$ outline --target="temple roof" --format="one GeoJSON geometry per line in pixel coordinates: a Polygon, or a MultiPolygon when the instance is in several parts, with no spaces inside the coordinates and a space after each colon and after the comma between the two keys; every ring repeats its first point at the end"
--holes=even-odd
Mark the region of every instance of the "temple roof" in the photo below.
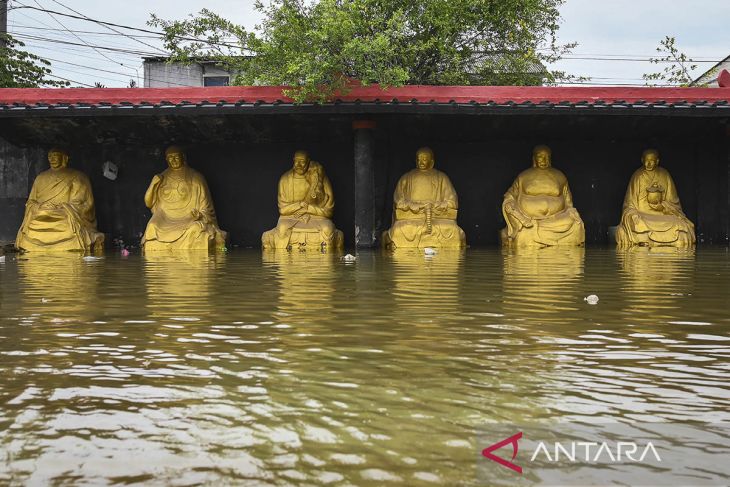
{"type": "Polygon", "coordinates": [[[579,87],[457,86],[409,86],[383,89],[377,86],[358,86],[324,104],[297,104],[283,94],[284,87],[279,86],[150,88],[20,88],[0,89],[0,117],[20,116],[100,116],[132,112],[136,115],[168,113],[248,112],[283,113],[376,113],[380,112],[433,113],[441,112],[454,113],[509,112],[580,111],[598,113],[663,113],[720,116],[730,116],[730,88],[579,87]]]}

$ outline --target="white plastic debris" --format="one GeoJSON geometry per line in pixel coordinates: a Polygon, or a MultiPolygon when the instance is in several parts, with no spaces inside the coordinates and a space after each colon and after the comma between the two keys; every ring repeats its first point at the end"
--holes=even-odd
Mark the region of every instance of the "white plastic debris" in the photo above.
{"type": "Polygon", "coordinates": [[[436,255],[437,254],[437,250],[433,248],[429,247],[425,247],[427,248],[424,248],[424,254],[428,256],[436,255]]]}
{"type": "Polygon", "coordinates": [[[347,254],[341,259],[345,262],[355,262],[357,259],[357,257],[351,254],[347,254]]]}
{"type": "Polygon", "coordinates": [[[42,299],[41,297],[41,303],[47,303],[52,301],[51,299],[43,297],[42,299]]]}
{"type": "Polygon", "coordinates": [[[3,255],[1,256],[0,257],[0,263],[4,263],[6,259],[7,258],[3,255]]]}
{"type": "Polygon", "coordinates": [[[599,302],[599,298],[597,295],[593,294],[590,295],[584,298],[584,302],[585,301],[590,305],[594,305],[598,303],[599,302]]]}
{"type": "Polygon", "coordinates": [[[102,258],[103,257],[88,256],[84,256],[82,259],[82,260],[87,261],[92,261],[101,260],[102,258]]]}

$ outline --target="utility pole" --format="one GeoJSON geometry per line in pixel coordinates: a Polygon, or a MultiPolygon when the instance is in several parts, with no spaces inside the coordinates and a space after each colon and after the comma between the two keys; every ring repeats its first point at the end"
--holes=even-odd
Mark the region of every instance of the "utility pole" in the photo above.
{"type": "Polygon", "coordinates": [[[0,0],[0,47],[6,47],[6,42],[4,37],[7,32],[7,22],[8,4],[8,0],[0,0]]]}

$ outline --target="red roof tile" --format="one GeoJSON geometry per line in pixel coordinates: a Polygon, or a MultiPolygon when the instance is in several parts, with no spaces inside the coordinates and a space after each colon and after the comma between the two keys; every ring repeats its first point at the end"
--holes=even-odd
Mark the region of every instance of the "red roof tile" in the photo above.
{"type": "MultiPolygon", "coordinates": [[[[336,97],[334,101],[345,103],[352,102],[464,104],[475,104],[604,105],[627,104],[632,105],[675,104],[728,105],[730,101],[730,88],[661,88],[639,87],[527,87],[505,86],[425,86],[412,85],[382,90],[379,86],[356,87],[346,94],[336,97]]],[[[269,86],[245,87],[130,88],[0,89],[0,106],[73,105],[92,106],[128,104],[135,106],[150,105],[220,103],[281,103],[290,104],[294,102],[282,93],[283,87],[269,86]]]]}

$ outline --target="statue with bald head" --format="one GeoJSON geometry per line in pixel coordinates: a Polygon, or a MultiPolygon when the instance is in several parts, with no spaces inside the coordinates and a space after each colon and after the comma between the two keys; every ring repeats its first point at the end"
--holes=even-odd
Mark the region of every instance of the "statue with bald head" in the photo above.
{"type": "Polygon", "coordinates": [[[393,221],[391,228],[384,232],[382,238],[383,246],[388,249],[437,247],[444,248],[463,248],[467,245],[464,231],[457,225],[458,198],[454,187],[446,174],[434,168],[435,160],[433,151],[427,147],[421,147],[416,154],[416,167],[402,176],[397,183],[394,195],[393,221]]]}
{"type": "Polygon", "coordinates": [[[552,155],[549,147],[540,144],[533,149],[532,166],[519,174],[504,196],[502,207],[503,216],[507,225],[500,233],[502,244],[509,247],[531,247],[535,248],[551,246],[582,246],[585,242],[585,231],[583,221],[573,204],[572,195],[564,172],[552,167],[552,155]]]}
{"type": "Polygon", "coordinates": [[[277,198],[280,216],[276,227],[262,234],[262,249],[289,249],[296,248],[300,250],[312,249],[317,250],[325,250],[342,249],[344,244],[344,234],[336,229],[331,219],[333,214],[335,202],[331,183],[327,177],[321,164],[312,160],[306,151],[300,150],[293,155],[293,167],[280,177],[277,198]]]}
{"type": "Polygon", "coordinates": [[[621,222],[617,229],[616,239],[620,249],[634,246],[691,248],[696,243],[694,225],[683,212],[674,181],[667,170],[659,166],[659,152],[654,149],[646,149],[642,155],[642,166],[634,172],[628,185],[624,201],[621,222]]]}
{"type": "Polygon", "coordinates": [[[219,228],[210,192],[205,179],[200,173],[187,165],[186,157],[181,147],[171,146],[164,152],[168,168],[160,174],[154,176],[144,198],[146,206],[151,209],[152,215],[142,239],[143,252],[179,250],[219,250],[225,247],[227,234],[219,228]]]}
{"type": "Polygon", "coordinates": [[[34,252],[47,251],[80,251],[85,252],[103,249],[104,234],[97,232],[94,202],[91,186],[88,177],[83,173],[69,167],[69,154],[62,149],[51,149],[48,153],[49,169],[40,173],[35,180],[26,204],[24,219],[17,235],[16,246],[21,250],[34,252]]]}

